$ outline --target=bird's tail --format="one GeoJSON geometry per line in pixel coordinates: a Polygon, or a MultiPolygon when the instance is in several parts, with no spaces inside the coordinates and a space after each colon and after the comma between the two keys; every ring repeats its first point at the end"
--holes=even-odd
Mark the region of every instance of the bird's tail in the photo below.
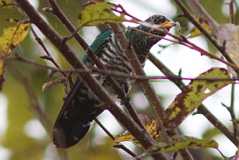
{"type": "Polygon", "coordinates": [[[66,96],[65,102],[58,116],[54,126],[53,133],[53,143],[59,148],[67,148],[74,145],[82,139],[85,135],[89,129],[92,121],[101,113],[102,113],[103,109],[98,107],[100,103],[87,86],[79,79],[78,79],[73,86],[70,92],[67,97],[66,96]]]}

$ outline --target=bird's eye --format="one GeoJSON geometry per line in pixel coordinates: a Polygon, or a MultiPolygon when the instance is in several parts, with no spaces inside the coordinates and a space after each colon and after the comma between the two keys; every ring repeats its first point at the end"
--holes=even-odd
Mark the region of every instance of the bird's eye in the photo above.
{"type": "Polygon", "coordinates": [[[152,22],[155,24],[159,24],[159,18],[158,17],[154,17],[152,22]]]}

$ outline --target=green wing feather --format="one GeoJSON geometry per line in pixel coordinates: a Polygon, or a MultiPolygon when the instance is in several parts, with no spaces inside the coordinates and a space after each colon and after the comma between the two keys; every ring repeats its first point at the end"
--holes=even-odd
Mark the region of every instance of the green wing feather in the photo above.
{"type": "MultiPolygon", "coordinates": [[[[108,39],[111,35],[112,34],[112,30],[107,30],[105,31],[99,35],[98,35],[94,41],[90,46],[90,49],[93,49],[91,50],[97,54],[101,52],[98,52],[101,47],[108,39]]],[[[84,55],[83,62],[89,62],[90,60],[90,58],[87,54],[85,57],[84,55]]]]}

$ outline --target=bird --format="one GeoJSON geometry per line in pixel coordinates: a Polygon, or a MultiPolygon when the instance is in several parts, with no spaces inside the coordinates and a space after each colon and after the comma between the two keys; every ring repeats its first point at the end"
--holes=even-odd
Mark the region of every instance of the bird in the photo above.
{"type": "MultiPolygon", "coordinates": [[[[93,93],[82,80],[78,77],[76,81],[72,86],[70,91],[66,97],[62,108],[55,122],[53,129],[53,141],[54,145],[58,148],[65,149],[70,147],[76,144],[85,136],[89,129],[94,119],[104,111],[100,105],[101,103],[93,93]]],[[[142,23],[135,27],[125,29],[125,34],[127,38],[132,46],[143,68],[148,56],[150,50],[152,46],[162,39],[162,37],[166,36],[172,26],[173,28],[174,23],[162,15],[152,15],[144,21],[153,26],[157,26],[164,28],[164,32],[156,30],[153,28],[147,27],[146,23],[142,23]],[[149,35],[152,34],[160,36],[161,37],[156,37],[149,35]],[[148,34],[145,34],[139,31],[150,33],[148,34]]],[[[133,70],[126,56],[122,51],[112,30],[107,30],[102,33],[96,37],[96,38],[90,46],[90,49],[97,55],[99,59],[107,69],[109,71],[115,71],[127,74],[133,74],[133,70]]],[[[93,75],[97,78],[102,85],[112,96],[115,95],[113,88],[111,87],[109,79],[105,76],[98,74],[93,75]]],[[[134,82],[133,80],[118,77],[114,77],[116,81],[122,88],[126,93],[128,92],[134,82]]],[[[83,59],[84,63],[90,64],[94,65],[89,56],[86,55],[83,59]]]]}

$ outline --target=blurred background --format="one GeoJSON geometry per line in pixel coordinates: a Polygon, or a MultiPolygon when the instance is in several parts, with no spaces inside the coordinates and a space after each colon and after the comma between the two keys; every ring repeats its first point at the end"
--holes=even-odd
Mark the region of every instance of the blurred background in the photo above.
{"type": "MultiPolygon", "coordinates": [[[[57,84],[48,89],[43,92],[42,89],[43,84],[61,77],[59,73],[53,74],[46,70],[37,66],[27,64],[22,62],[11,61],[6,65],[5,76],[5,82],[0,93],[0,159],[3,160],[39,160],[46,160],[59,159],[64,156],[59,153],[52,143],[51,137],[46,130],[50,130],[62,106],[66,88],[64,84],[57,84]],[[37,102],[37,106],[31,105],[37,102]]],[[[182,77],[193,78],[212,67],[227,67],[223,64],[200,54],[200,53],[180,45],[165,41],[161,41],[152,48],[151,52],[176,74],[181,70],[182,77]],[[165,48],[161,46],[169,46],[165,48]]],[[[105,159],[130,159],[130,156],[123,151],[112,147],[114,143],[112,141],[98,125],[94,124],[91,130],[83,140],[75,146],[65,152],[73,159],[105,159]]],[[[173,21],[178,21],[181,25],[183,34],[193,27],[186,18],[178,16],[181,12],[172,0],[162,0],[158,1],[150,0],[136,0],[132,1],[126,0],[113,0],[109,2],[117,4],[121,4],[127,12],[136,17],[143,20],[154,14],[160,14],[164,15],[173,21]]],[[[219,144],[219,149],[227,156],[233,156],[238,149],[209,122],[201,115],[191,115],[179,126],[184,135],[200,138],[214,138],[219,144]]],[[[204,101],[203,103],[222,123],[231,128],[232,124],[230,115],[226,108],[221,103],[228,105],[231,103],[231,86],[229,85],[204,101]]],[[[31,32],[24,41],[15,51],[21,56],[37,63],[53,66],[50,62],[39,58],[46,54],[34,38],[31,32]]],[[[202,4],[212,17],[220,24],[229,23],[229,8],[228,4],[231,0],[201,0],[202,4]]],[[[153,85],[160,98],[165,109],[181,91],[173,83],[167,80],[152,80],[153,85]]],[[[62,37],[71,35],[53,14],[47,13],[42,10],[45,7],[50,7],[47,0],[31,0],[30,2],[35,6],[44,17],[58,32],[62,37]]],[[[77,26],[77,19],[83,4],[87,2],[83,0],[57,0],[58,4],[73,24],[77,26]]],[[[130,97],[140,113],[152,114],[153,110],[152,111],[144,95],[136,84],[132,89],[130,97]]],[[[12,25],[5,20],[8,18],[12,18],[24,21],[24,17],[15,6],[14,9],[0,8],[0,36],[3,33],[3,29],[12,25]]],[[[116,136],[124,131],[110,113],[105,112],[100,115],[99,119],[103,124],[112,134],[116,136]]],[[[67,69],[72,68],[61,55],[41,33],[33,26],[34,30],[44,43],[47,48],[62,68],[67,69]]],[[[195,159],[219,159],[219,153],[213,149],[192,149],[195,159]]],[[[219,56],[221,56],[213,46],[202,36],[197,36],[189,40],[204,49],[219,56]]],[[[89,45],[101,31],[96,27],[85,27],[80,30],[80,33],[89,45]]],[[[147,61],[145,68],[146,75],[155,76],[164,76],[150,61],[147,61]]],[[[73,39],[68,42],[74,50],[79,54],[80,59],[86,54],[73,39]]],[[[239,98],[238,100],[239,90],[238,85],[236,85],[235,92],[235,103],[236,113],[238,117],[239,98]]],[[[235,0],[235,15],[236,25],[239,21],[239,9],[238,11],[239,0],[235,0]]],[[[140,153],[141,149],[134,146],[131,142],[126,142],[125,145],[137,153],[140,153]]],[[[128,23],[124,23],[125,26],[136,26],[136,24],[128,23]]],[[[171,33],[178,35],[178,33],[172,28],[171,33]]],[[[186,85],[190,81],[185,81],[186,85]]]]}

